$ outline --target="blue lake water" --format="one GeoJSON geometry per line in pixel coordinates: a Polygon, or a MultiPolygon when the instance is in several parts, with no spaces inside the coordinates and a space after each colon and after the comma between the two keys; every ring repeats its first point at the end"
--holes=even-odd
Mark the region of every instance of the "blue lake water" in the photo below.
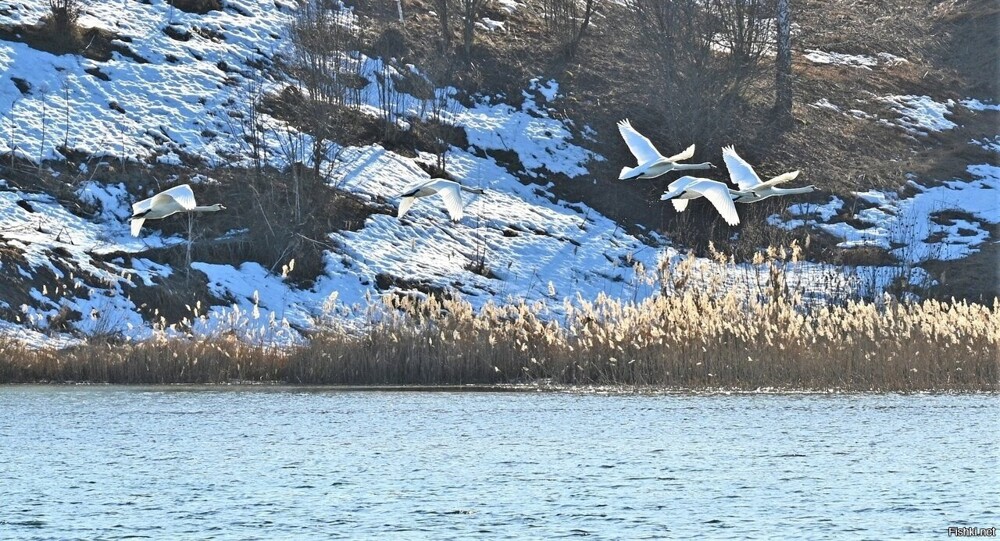
{"type": "Polygon", "coordinates": [[[279,387],[196,387],[0,386],[0,539],[545,539],[584,536],[594,539],[729,538],[946,538],[948,526],[1000,526],[1000,400],[988,395],[655,395],[608,395],[582,393],[367,392],[279,387]]]}

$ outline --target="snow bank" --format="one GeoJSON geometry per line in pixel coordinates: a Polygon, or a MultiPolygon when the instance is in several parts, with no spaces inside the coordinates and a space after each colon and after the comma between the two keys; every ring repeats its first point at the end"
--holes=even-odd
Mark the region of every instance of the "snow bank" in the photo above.
{"type": "Polygon", "coordinates": [[[870,225],[866,227],[856,227],[842,221],[831,222],[843,207],[843,201],[835,197],[825,205],[793,205],[786,210],[793,219],[786,221],[776,215],[769,217],[770,223],[787,228],[814,226],[842,239],[840,247],[874,246],[887,250],[902,262],[912,264],[930,260],[958,260],[978,251],[978,247],[990,239],[990,228],[1000,222],[1000,167],[989,164],[968,166],[967,171],[975,180],[969,181],[954,179],[929,188],[912,181],[908,184],[918,192],[911,197],[901,198],[896,193],[874,191],[856,192],[857,196],[873,206],[857,213],[856,218],[870,225]]]}

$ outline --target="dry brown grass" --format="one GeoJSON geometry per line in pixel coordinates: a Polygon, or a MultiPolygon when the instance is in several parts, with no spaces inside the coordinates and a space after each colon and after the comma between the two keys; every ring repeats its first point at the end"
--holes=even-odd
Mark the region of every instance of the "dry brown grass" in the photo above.
{"type": "Polygon", "coordinates": [[[367,385],[394,384],[487,384],[547,381],[575,385],[621,385],[695,389],[718,388],[751,390],[764,388],[860,391],[912,391],[933,390],[996,391],[1000,380],[1000,303],[987,305],[957,301],[900,302],[887,296],[879,302],[853,301],[820,305],[805,303],[799,293],[787,288],[780,263],[772,263],[770,284],[757,295],[737,294],[716,283],[686,281],[684,264],[663,270],[663,294],[635,304],[608,298],[567,300],[559,312],[525,302],[486,306],[478,311],[461,299],[394,297],[370,306],[360,332],[333,316],[303,345],[276,349],[265,341],[241,340],[229,333],[197,338],[167,338],[165,333],[139,344],[97,341],[64,350],[29,349],[11,339],[0,340],[0,382],[81,381],[124,383],[193,383],[243,381],[281,381],[291,383],[367,385]]]}
{"type": "Polygon", "coordinates": [[[62,350],[28,349],[14,341],[0,339],[0,380],[7,383],[36,382],[100,382],[126,384],[205,383],[264,381],[279,380],[286,355],[280,351],[218,336],[207,339],[158,339],[137,343],[110,342],[96,341],[62,350]]]}

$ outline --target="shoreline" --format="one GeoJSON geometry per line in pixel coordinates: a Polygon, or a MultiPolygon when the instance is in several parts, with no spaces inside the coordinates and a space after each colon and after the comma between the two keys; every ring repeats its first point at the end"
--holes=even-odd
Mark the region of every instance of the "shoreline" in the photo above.
{"type": "Polygon", "coordinates": [[[752,389],[713,387],[579,385],[538,383],[500,384],[362,384],[357,385],[304,383],[300,384],[279,381],[242,381],[195,383],[126,383],[55,381],[0,383],[0,389],[35,387],[54,388],[97,388],[121,390],[135,388],[147,391],[165,390],[174,392],[231,391],[353,393],[434,393],[527,394],[531,393],[630,396],[858,396],[890,395],[903,396],[981,395],[986,396],[1000,396],[1000,388],[988,389],[958,389],[952,388],[901,390],[861,390],[841,388],[818,389],[812,388],[775,387],[752,389]]]}

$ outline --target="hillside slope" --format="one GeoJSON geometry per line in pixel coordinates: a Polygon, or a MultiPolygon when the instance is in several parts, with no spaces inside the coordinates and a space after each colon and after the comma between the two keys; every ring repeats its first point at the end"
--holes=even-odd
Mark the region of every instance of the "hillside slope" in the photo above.
{"type": "MultiPolygon", "coordinates": [[[[467,196],[467,216],[451,224],[435,199],[419,201],[403,221],[394,218],[397,192],[412,182],[442,174],[422,138],[429,100],[396,88],[391,120],[399,131],[384,141],[377,123],[385,96],[379,73],[398,81],[432,60],[434,20],[419,3],[404,2],[406,56],[386,62],[363,51],[353,56],[359,71],[357,131],[325,148],[322,182],[307,183],[299,169],[316,134],[303,133],[260,100],[285,95],[294,82],[278,68],[291,54],[285,31],[300,7],[232,0],[204,13],[185,12],[164,1],[128,2],[126,11],[100,2],[84,3],[80,21],[83,50],[60,50],[42,31],[47,8],[22,1],[0,11],[0,123],[0,326],[18,331],[145,337],[155,328],[178,324],[177,330],[229,330],[270,339],[295,340],[329,316],[363,317],[370,299],[391,291],[461,294],[477,305],[524,297],[557,314],[565,298],[606,295],[633,300],[658,293],[654,270],[689,247],[703,251],[710,240],[743,258],[770,244],[797,240],[814,262],[796,266],[804,287],[819,296],[833,277],[854,293],[877,294],[884,288],[954,284],[941,292],[986,299],[995,294],[999,181],[996,89],[963,59],[944,66],[946,43],[909,44],[915,49],[891,49],[906,40],[838,43],[817,28],[833,3],[804,6],[797,31],[795,127],[780,133],[754,115],[738,123],[719,117],[721,140],[699,141],[699,156],[721,163],[716,145],[734,144],[763,174],[802,169],[801,179],[822,189],[808,198],[740,207],[743,225],[730,229],[698,203],[680,216],[657,198],[672,177],[625,185],[613,179],[630,157],[613,124],[626,115],[658,142],[657,118],[640,85],[621,85],[642,70],[611,47],[601,47],[602,37],[616,31],[613,5],[608,4],[573,60],[554,54],[533,2],[506,2],[483,20],[504,23],[480,34],[472,67],[458,71],[436,97],[445,96],[439,118],[462,132],[445,151],[447,177],[486,189],[484,196],[467,196]],[[187,222],[178,217],[148,224],[140,240],[128,236],[129,204],[178,182],[190,182],[203,203],[224,202],[229,211],[196,220],[192,271],[185,270],[187,222]]],[[[926,9],[922,26],[957,32],[969,25],[989,26],[975,15],[986,7],[955,2],[950,10],[926,9]]],[[[720,267],[732,284],[751,284],[752,265],[720,267]]],[[[750,112],[766,110],[767,92],[763,88],[747,106],[750,112]]],[[[346,12],[348,25],[372,16],[360,10],[346,12]]],[[[870,18],[848,21],[862,28],[870,18]]]]}

